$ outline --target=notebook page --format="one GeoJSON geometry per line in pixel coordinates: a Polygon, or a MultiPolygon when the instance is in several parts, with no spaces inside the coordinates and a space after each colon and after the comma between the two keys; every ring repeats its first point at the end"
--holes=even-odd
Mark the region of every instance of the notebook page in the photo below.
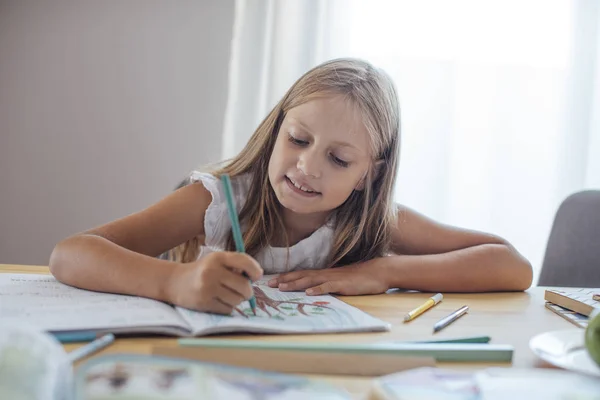
{"type": "Polygon", "coordinates": [[[600,301],[595,300],[593,299],[594,295],[600,293],[600,288],[580,288],[578,289],[574,289],[557,290],[555,291],[571,299],[589,306],[600,309],[600,301]]]}
{"type": "Polygon", "coordinates": [[[95,292],[79,289],[60,283],[50,275],[24,274],[0,274],[0,320],[3,324],[26,323],[47,331],[94,330],[113,328],[127,328],[119,331],[137,331],[132,328],[172,326],[188,329],[186,324],[170,305],[146,298],[95,292]]]}
{"type": "Polygon", "coordinates": [[[243,303],[229,316],[201,313],[177,307],[178,311],[192,328],[194,335],[200,335],[227,332],[284,333],[314,333],[380,331],[389,330],[390,324],[376,318],[329,295],[321,296],[308,296],[301,292],[283,292],[265,285],[270,277],[264,277],[261,281],[254,283],[254,291],[257,304],[256,317],[252,312],[248,302],[243,303]]]}

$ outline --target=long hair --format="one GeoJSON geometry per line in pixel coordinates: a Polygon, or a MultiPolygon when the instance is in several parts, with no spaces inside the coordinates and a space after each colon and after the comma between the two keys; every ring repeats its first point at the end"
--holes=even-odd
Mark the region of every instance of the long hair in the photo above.
{"type": "MultiPolygon", "coordinates": [[[[366,172],[364,190],[354,190],[347,200],[333,212],[335,224],[333,244],[328,266],[348,265],[385,255],[389,251],[392,225],[396,223],[396,208],[393,202],[393,194],[399,157],[400,133],[400,114],[398,100],[394,84],[386,73],[363,60],[343,58],[328,61],[312,69],[299,78],[260,124],[242,151],[225,165],[213,170],[212,174],[218,177],[226,173],[232,177],[249,173],[252,180],[246,201],[240,213],[240,223],[245,229],[243,237],[247,253],[254,256],[271,243],[276,234],[285,233],[280,204],[269,182],[268,165],[282,121],[289,110],[313,99],[334,94],[342,95],[349,99],[357,106],[369,135],[374,157],[371,168],[366,172]]],[[[176,259],[183,262],[195,261],[199,252],[199,238],[194,238],[175,249],[176,259]]],[[[226,247],[229,251],[235,249],[231,232],[226,247]]]]}

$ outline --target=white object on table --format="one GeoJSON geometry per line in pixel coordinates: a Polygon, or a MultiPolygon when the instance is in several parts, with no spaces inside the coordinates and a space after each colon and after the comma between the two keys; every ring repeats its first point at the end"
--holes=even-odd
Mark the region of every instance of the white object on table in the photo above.
{"type": "Polygon", "coordinates": [[[569,370],[594,376],[600,377],[600,368],[592,359],[587,351],[584,342],[584,337],[585,331],[581,329],[570,330],[554,331],[540,334],[532,338],[529,343],[530,348],[539,358],[555,366],[569,370]]]}
{"type": "Polygon", "coordinates": [[[65,400],[70,399],[72,394],[71,389],[73,373],[71,364],[61,344],[52,336],[32,326],[24,325],[0,326],[0,399],[55,400],[65,400]]]}

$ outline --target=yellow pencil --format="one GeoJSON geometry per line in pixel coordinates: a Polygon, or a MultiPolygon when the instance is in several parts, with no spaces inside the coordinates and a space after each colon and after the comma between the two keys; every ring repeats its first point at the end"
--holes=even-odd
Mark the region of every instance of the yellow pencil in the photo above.
{"type": "Polygon", "coordinates": [[[443,294],[439,293],[428,299],[425,303],[406,314],[404,318],[404,322],[410,321],[414,319],[423,313],[437,304],[443,299],[443,294]]]}

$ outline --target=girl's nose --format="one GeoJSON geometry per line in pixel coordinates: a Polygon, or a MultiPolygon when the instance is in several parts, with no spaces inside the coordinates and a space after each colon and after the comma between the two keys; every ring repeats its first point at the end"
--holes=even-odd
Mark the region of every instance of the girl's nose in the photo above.
{"type": "Polygon", "coordinates": [[[298,158],[297,167],[304,175],[309,176],[316,178],[320,178],[321,174],[321,166],[317,155],[315,151],[306,150],[301,152],[298,158]]]}

